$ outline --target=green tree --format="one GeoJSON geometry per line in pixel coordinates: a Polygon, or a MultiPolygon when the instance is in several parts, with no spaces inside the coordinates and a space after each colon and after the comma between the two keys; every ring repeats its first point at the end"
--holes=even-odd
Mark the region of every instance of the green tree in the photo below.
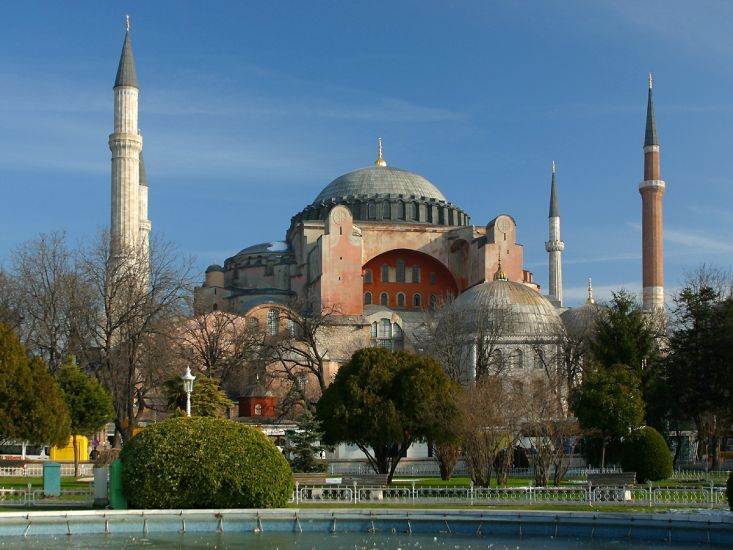
{"type": "Polygon", "coordinates": [[[121,454],[123,491],[130,507],[162,509],[201,508],[211,509],[234,508],[285,508],[293,490],[292,474],[287,462],[275,445],[262,433],[256,429],[231,420],[219,418],[192,417],[188,418],[173,418],[148,426],[123,447],[121,454]]]}
{"type": "Polygon", "coordinates": [[[77,443],[77,435],[82,434],[88,434],[98,431],[106,425],[114,416],[111,397],[99,381],[86,375],[69,355],[58,372],[57,379],[70,414],[71,422],[72,442],[74,453],[75,475],[78,476],[79,462],[77,443]]]}
{"type": "Polygon", "coordinates": [[[344,442],[355,444],[366,456],[370,464],[377,473],[387,474],[390,481],[401,458],[414,441],[429,440],[438,443],[449,439],[451,422],[446,420],[457,416],[456,397],[457,386],[445,373],[435,360],[400,351],[394,352],[380,348],[366,348],[356,352],[341,369],[318,403],[317,416],[323,424],[326,444],[334,444],[344,442]]]}
{"type": "Polygon", "coordinates": [[[688,420],[694,421],[703,443],[702,447],[708,449],[716,466],[720,438],[733,421],[733,362],[733,301],[728,284],[718,284],[719,273],[703,267],[688,280],[686,285],[675,298],[669,352],[665,364],[664,381],[669,392],[674,398],[670,400],[669,417],[671,424],[678,426],[688,420]]]}
{"type": "Polygon", "coordinates": [[[595,334],[590,344],[592,356],[598,364],[607,368],[617,364],[629,365],[644,381],[659,356],[659,336],[658,325],[654,317],[645,314],[636,298],[625,289],[613,293],[611,301],[597,320],[595,334]]]}
{"type": "Polygon", "coordinates": [[[574,389],[571,395],[571,407],[583,430],[589,434],[597,433],[604,437],[601,466],[605,467],[605,452],[608,439],[617,439],[628,434],[643,423],[645,408],[641,393],[639,377],[631,367],[617,363],[610,368],[597,368],[587,374],[581,385],[574,389]]]}
{"type": "MultiPolygon", "coordinates": [[[[202,416],[209,417],[224,416],[231,405],[231,401],[220,387],[218,379],[199,376],[195,380],[191,398],[191,416],[202,416]]],[[[187,398],[180,375],[165,380],[164,387],[168,410],[180,414],[185,414],[187,398]]]]}
{"type": "Polygon", "coordinates": [[[284,449],[285,453],[294,472],[322,472],[326,470],[327,463],[320,458],[320,454],[331,448],[321,444],[325,435],[320,422],[307,408],[298,422],[296,429],[288,434],[288,440],[284,449]]]}
{"type": "Polygon", "coordinates": [[[632,432],[624,441],[621,463],[624,471],[636,471],[636,478],[639,483],[644,483],[648,481],[658,481],[669,478],[673,472],[671,452],[662,435],[652,427],[646,426],[632,432]]]}
{"type": "Polygon", "coordinates": [[[14,440],[31,442],[37,444],[66,444],[70,431],[70,419],[68,410],[61,391],[55,380],[48,372],[46,364],[39,358],[29,359],[26,354],[17,336],[8,325],[0,324],[0,441],[14,440]]]}

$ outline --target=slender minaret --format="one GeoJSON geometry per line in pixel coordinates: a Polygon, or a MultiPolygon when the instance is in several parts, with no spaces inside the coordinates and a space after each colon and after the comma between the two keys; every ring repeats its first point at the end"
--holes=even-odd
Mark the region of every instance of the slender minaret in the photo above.
{"type": "MultiPolygon", "coordinates": [[[[112,154],[111,201],[111,225],[110,229],[112,251],[115,255],[131,253],[140,243],[141,215],[143,209],[140,203],[140,159],[142,148],[142,139],[138,127],[138,96],[139,90],[131,44],[129,15],[127,16],[125,37],[114,86],[114,131],[109,137],[109,146],[112,154]]],[[[147,214],[147,204],[144,205],[145,215],[147,214]]]]}
{"type": "Polygon", "coordinates": [[[151,229],[151,223],[148,217],[148,182],[142,152],[141,150],[139,161],[139,234],[138,241],[140,244],[144,259],[148,259],[149,255],[149,240],[151,229]]]}
{"type": "Polygon", "coordinates": [[[660,162],[660,149],[656,127],[652,93],[652,74],[649,78],[648,100],[644,148],[644,181],[640,183],[639,189],[642,199],[642,252],[643,274],[643,293],[642,302],[644,310],[649,311],[663,308],[665,304],[663,282],[663,206],[662,199],[665,189],[665,182],[661,179],[660,162]]]}
{"type": "Polygon", "coordinates": [[[565,246],[560,235],[560,214],[557,194],[556,173],[555,163],[553,160],[552,168],[551,192],[549,214],[549,238],[545,245],[546,250],[549,254],[549,296],[551,301],[555,302],[557,306],[562,306],[563,296],[562,273],[562,265],[561,256],[565,246]]]}

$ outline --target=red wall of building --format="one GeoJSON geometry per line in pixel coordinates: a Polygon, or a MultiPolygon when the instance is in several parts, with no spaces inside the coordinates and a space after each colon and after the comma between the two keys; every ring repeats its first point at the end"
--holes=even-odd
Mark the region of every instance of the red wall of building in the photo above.
{"type": "Polygon", "coordinates": [[[364,265],[363,272],[371,271],[371,283],[366,282],[368,277],[364,276],[363,293],[362,298],[367,292],[371,292],[373,304],[380,304],[380,293],[386,292],[389,298],[388,307],[395,309],[423,309],[429,306],[430,294],[435,295],[437,300],[442,300],[448,294],[454,296],[458,295],[458,288],[454,279],[448,270],[443,264],[431,257],[415,251],[403,249],[397,249],[382,254],[372,259],[364,265]],[[398,258],[405,262],[405,282],[396,282],[396,271],[398,258]],[[390,274],[388,283],[381,280],[382,268],[385,264],[390,267],[390,274]],[[420,273],[419,282],[411,282],[412,266],[418,266],[420,273]],[[417,292],[421,297],[421,307],[413,307],[413,297],[417,292]],[[398,306],[397,299],[398,293],[405,293],[405,306],[398,306]],[[435,274],[435,283],[431,282],[431,273],[435,274]]]}

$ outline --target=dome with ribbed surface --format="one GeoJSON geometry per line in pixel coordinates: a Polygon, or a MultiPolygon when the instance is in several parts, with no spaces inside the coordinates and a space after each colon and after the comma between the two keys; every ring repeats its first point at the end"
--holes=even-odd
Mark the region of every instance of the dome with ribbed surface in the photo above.
{"type": "Polygon", "coordinates": [[[587,336],[591,336],[595,331],[596,324],[605,309],[603,306],[593,303],[586,303],[579,306],[569,309],[564,312],[560,316],[569,336],[577,339],[581,339],[587,336]]]}
{"type": "Polygon", "coordinates": [[[315,199],[314,203],[351,196],[400,195],[406,197],[411,197],[431,199],[447,202],[445,196],[427,179],[417,174],[398,168],[383,166],[369,166],[345,174],[332,181],[315,199]]]}
{"type": "Polygon", "coordinates": [[[553,305],[537,291],[521,283],[503,280],[495,280],[477,285],[467,290],[456,299],[455,307],[464,312],[464,319],[467,331],[474,332],[482,325],[486,326],[486,322],[490,322],[499,337],[520,337],[555,336],[562,327],[560,318],[553,305]]]}

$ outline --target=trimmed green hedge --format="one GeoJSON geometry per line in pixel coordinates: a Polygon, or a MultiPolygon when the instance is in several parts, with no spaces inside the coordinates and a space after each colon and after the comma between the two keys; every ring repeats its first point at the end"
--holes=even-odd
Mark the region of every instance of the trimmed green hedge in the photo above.
{"type": "Polygon", "coordinates": [[[293,484],[290,467],[275,445],[257,430],[227,419],[206,417],[177,417],[147,427],[127,444],[121,451],[123,491],[131,508],[264,508],[285,506],[292,493],[293,484]]]}
{"type": "Polygon", "coordinates": [[[657,481],[669,478],[673,472],[672,455],[662,435],[653,428],[647,426],[634,431],[624,440],[621,463],[624,471],[635,471],[637,482],[642,483],[649,481],[657,481]]]}

